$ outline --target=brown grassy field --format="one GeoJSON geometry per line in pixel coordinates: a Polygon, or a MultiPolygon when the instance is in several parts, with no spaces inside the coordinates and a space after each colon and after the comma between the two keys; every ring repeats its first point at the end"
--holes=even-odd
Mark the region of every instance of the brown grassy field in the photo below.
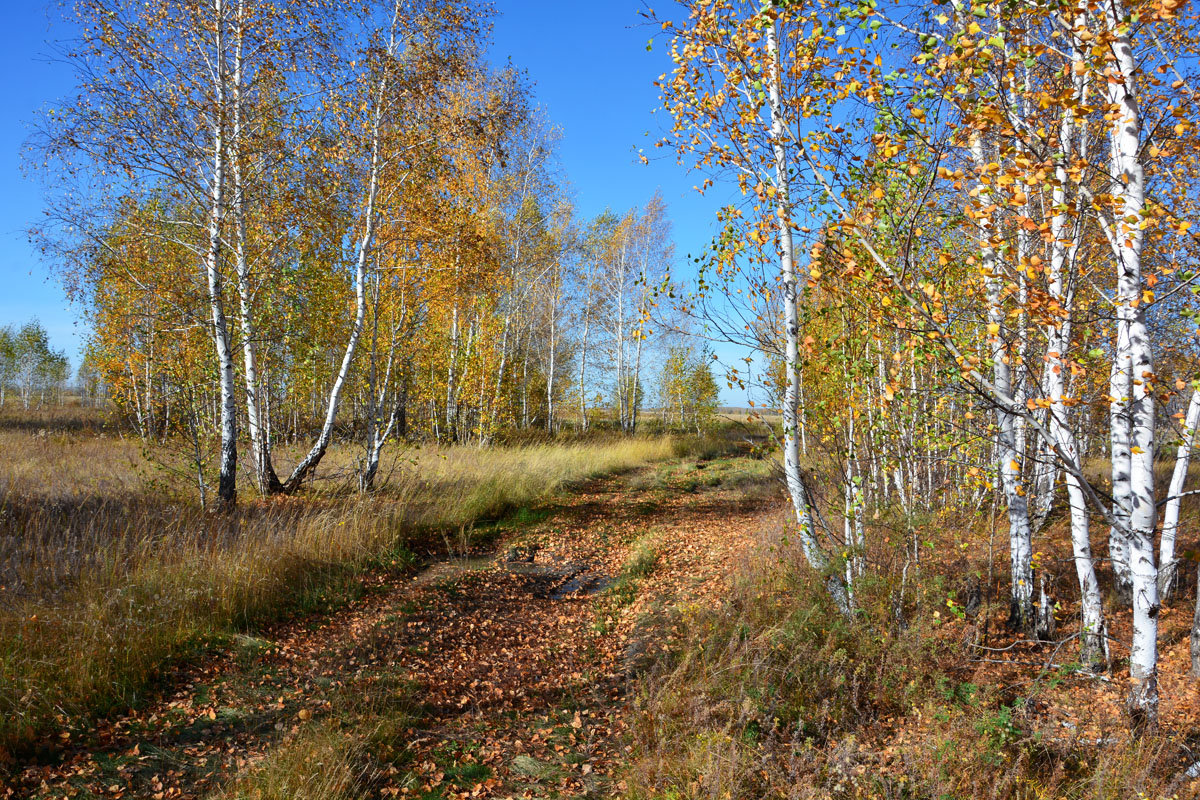
{"type": "MultiPolygon", "coordinates": [[[[218,516],[201,512],[178,454],[74,418],[0,427],[0,444],[20,456],[0,465],[0,745],[17,755],[80,719],[137,705],[166,668],[212,645],[224,646],[298,611],[334,620],[380,577],[437,553],[466,553],[497,530],[487,522],[509,514],[505,535],[591,548],[626,558],[609,589],[572,607],[581,628],[565,638],[550,627],[565,618],[556,602],[503,592],[479,576],[508,574],[491,559],[467,559],[428,586],[447,610],[430,634],[459,625],[437,648],[414,648],[401,657],[445,665],[446,691],[459,697],[458,667],[484,658],[469,638],[501,613],[510,615],[505,635],[528,625],[522,647],[546,649],[554,671],[564,644],[586,662],[599,641],[618,649],[609,669],[642,646],[655,653],[637,675],[624,675],[610,711],[629,720],[586,746],[615,748],[608,794],[634,800],[773,797],[835,799],[1045,798],[1181,800],[1200,794],[1186,770],[1199,760],[1200,703],[1188,667],[1188,639],[1196,582],[1190,570],[1161,615],[1163,715],[1160,732],[1135,737],[1123,712],[1130,616],[1120,598],[1105,599],[1113,661],[1103,674],[1081,671],[1072,649],[1078,610],[1065,513],[1060,508],[1035,540],[1057,620],[1059,642],[1031,642],[1005,627],[1007,584],[1002,519],[993,539],[993,508],[936,510],[909,518],[887,511],[870,521],[867,576],[857,586],[854,618],[840,616],[787,535],[782,513],[747,529],[747,516],[779,503],[772,462],[751,457],[710,459],[729,442],[605,436],[500,447],[425,447],[395,452],[377,494],[363,498],[353,491],[354,448],[334,450],[315,484],[300,497],[259,501],[247,487],[237,513],[218,516]],[[552,518],[535,531],[517,519],[590,477],[640,468],[594,497],[571,497],[587,524],[568,529],[552,518]],[[733,576],[701,604],[686,592],[715,570],[733,576]],[[690,509],[713,516],[700,539],[690,509]],[[729,551],[702,570],[687,561],[729,551]],[[642,598],[644,587],[661,583],[662,595],[642,598]],[[624,515],[628,523],[619,537],[613,521],[624,515]]],[[[379,668],[397,681],[346,680],[326,714],[279,737],[262,759],[220,775],[218,797],[303,797],[344,800],[391,781],[379,758],[384,750],[416,789],[432,779],[410,758],[430,725],[429,684],[394,666],[395,643],[381,645],[379,668]]],[[[489,769],[463,760],[466,744],[437,765],[467,788],[516,773],[521,743],[554,727],[539,723],[508,738],[489,769]]],[[[406,600],[380,610],[375,623],[394,633],[430,611],[406,600]]],[[[467,725],[454,735],[491,740],[471,710],[452,703],[439,711],[467,725]]],[[[1200,496],[1185,500],[1180,548],[1196,548],[1200,496]]],[[[530,779],[564,790],[573,761],[530,779]]],[[[1100,527],[1094,532],[1104,589],[1110,583],[1100,527]]],[[[511,681],[509,649],[492,666],[511,681]]],[[[1106,464],[1088,465],[1101,483],[1106,464]]],[[[521,680],[545,678],[540,666],[521,680]]]]}
{"type": "Polygon", "coordinates": [[[80,411],[64,419],[47,418],[0,427],[0,447],[18,456],[0,462],[0,755],[30,742],[63,719],[129,705],[166,664],[208,643],[292,611],[322,608],[362,589],[354,574],[369,568],[394,569],[412,565],[416,543],[467,542],[473,525],[536,502],[573,483],[671,457],[677,444],[667,437],[489,449],[424,447],[397,452],[379,491],[366,498],[347,490],[343,476],[356,455],[349,447],[332,451],[314,488],[299,497],[257,501],[247,490],[236,513],[217,515],[201,512],[176,453],[106,429],[80,411]]]}

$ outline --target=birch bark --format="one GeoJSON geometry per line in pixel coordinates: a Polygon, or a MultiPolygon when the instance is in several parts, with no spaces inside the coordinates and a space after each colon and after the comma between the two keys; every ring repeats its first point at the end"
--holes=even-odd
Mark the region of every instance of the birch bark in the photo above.
{"type": "Polygon", "coordinates": [[[242,345],[247,425],[254,464],[256,485],[262,495],[279,491],[282,487],[273,467],[269,440],[265,432],[263,409],[259,401],[260,383],[257,364],[257,337],[254,327],[250,268],[247,255],[246,207],[247,201],[243,161],[245,157],[243,146],[245,138],[243,89],[245,77],[245,1],[239,0],[236,15],[237,22],[232,87],[232,110],[231,163],[233,183],[233,213],[235,228],[235,267],[239,300],[239,319],[242,345]]]}
{"type": "MultiPolygon", "coordinates": [[[[1070,219],[1067,191],[1077,132],[1074,111],[1070,105],[1063,110],[1060,126],[1060,150],[1055,160],[1055,181],[1052,191],[1052,204],[1055,211],[1050,220],[1052,237],[1048,283],[1049,292],[1062,311],[1061,323],[1046,326],[1047,350],[1044,380],[1046,396],[1050,403],[1048,421],[1062,457],[1079,464],[1079,451],[1067,397],[1066,375],[1069,368],[1066,356],[1071,344],[1073,293],[1068,287],[1070,270],[1075,262],[1079,244],[1079,229],[1070,219]]],[[[1078,475],[1068,470],[1065,479],[1070,510],[1070,527],[1073,556],[1081,598],[1081,661],[1088,669],[1100,665],[1107,655],[1107,640],[1101,598],[1091,549],[1089,518],[1084,492],[1078,475]]],[[[1072,36],[1072,75],[1076,75],[1074,87],[1075,101],[1083,103],[1087,90],[1083,69],[1074,68],[1082,62],[1079,40],[1072,36]]]]}
{"type": "Polygon", "coordinates": [[[1200,390],[1193,389],[1185,417],[1181,441],[1178,447],[1164,510],[1159,555],[1160,574],[1159,578],[1160,594],[1165,598],[1170,592],[1176,575],[1175,548],[1182,496],[1190,463],[1191,454],[1195,444],[1197,425],[1200,425],[1200,390]]]}
{"type": "Polygon", "coordinates": [[[799,340],[798,283],[795,266],[789,179],[786,148],[789,135],[783,112],[781,67],[778,47],[778,20],[772,20],[766,27],[766,50],[768,61],[768,103],[771,120],[769,135],[773,158],[777,221],[779,240],[779,262],[784,310],[784,333],[786,353],[786,385],[782,412],[785,479],[799,531],[800,540],[805,557],[811,567],[825,576],[827,588],[839,608],[845,613],[850,613],[850,602],[846,588],[839,577],[830,570],[829,559],[817,539],[813,512],[801,473],[797,418],[799,379],[799,340]]]}
{"type": "Polygon", "coordinates": [[[223,245],[221,228],[226,213],[225,182],[226,161],[225,124],[227,97],[226,52],[226,8],[224,0],[213,0],[215,39],[214,80],[214,106],[212,112],[212,173],[209,186],[209,224],[205,268],[214,341],[219,370],[220,422],[221,437],[219,463],[218,500],[223,508],[232,508],[236,502],[237,430],[237,403],[233,357],[226,318],[222,269],[223,245]]]}
{"type": "MultiPolygon", "coordinates": [[[[1006,502],[1009,525],[1010,557],[1010,624],[1021,630],[1031,630],[1033,623],[1032,547],[1027,498],[1021,483],[1021,473],[1016,436],[1015,416],[1009,408],[999,404],[996,409],[997,425],[997,457],[999,474],[1006,502]]],[[[993,235],[991,222],[985,219],[979,225],[979,244],[987,292],[990,354],[993,364],[993,382],[999,392],[1008,397],[1013,397],[1012,373],[1009,353],[1003,338],[1005,319],[999,259],[992,240],[993,235]]],[[[977,171],[983,177],[989,170],[981,137],[975,132],[970,141],[971,155],[977,171]]],[[[979,200],[985,208],[992,201],[986,184],[980,183],[979,200]]]]}
{"type": "Polygon", "coordinates": [[[1105,0],[1102,13],[1110,58],[1105,89],[1109,103],[1111,192],[1116,208],[1116,219],[1109,229],[1117,270],[1117,310],[1127,332],[1118,360],[1128,365],[1130,445],[1129,470],[1129,561],[1133,607],[1133,634],[1130,656],[1131,686],[1128,704],[1136,725],[1154,728],[1158,718],[1157,641],[1159,603],[1158,572],[1153,544],[1156,519],[1154,462],[1155,430],[1154,365],[1142,293],[1141,254],[1144,236],[1140,224],[1145,215],[1144,170],[1140,157],[1142,121],[1135,83],[1136,66],[1130,36],[1132,22],[1124,5],[1115,0],[1105,0]]]}
{"type": "MultiPolygon", "coordinates": [[[[1065,374],[1068,367],[1064,356],[1070,345],[1071,305],[1066,295],[1064,276],[1073,255],[1064,242],[1069,238],[1067,213],[1061,210],[1053,215],[1051,225],[1054,241],[1052,245],[1049,284],[1050,295],[1063,307],[1066,318],[1062,323],[1047,330],[1047,397],[1050,402],[1049,421],[1060,450],[1064,457],[1078,462],[1078,449],[1066,399],[1065,374]]],[[[1100,664],[1107,649],[1101,599],[1091,551],[1089,521],[1085,498],[1079,477],[1071,471],[1065,476],[1070,512],[1070,525],[1073,556],[1081,598],[1081,659],[1085,666],[1092,667],[1100,664]]],[[[1055,209],[1066,209],[1065,187],[1068,179],[1066,165],[1070,159],[1070,142],[1075,138],[1069,109],[1064,116],[1062,139],[1063,152],[1056,165],[1057,180],[1053,192],[1055,209]]]]}
{"type": "Polygon", "coordinates": [[[390,61],[397,51],[396,28],[400,11],[400,2],[394,4],[386,62],[381,65],[381,73],[375,94],[370,137],[370,152],[364,213],[364,229],[357,245],[354,285],[355,295],[355,316],[337,374],[328,397],[322,428],[315,443],[307,454],[293,469],[283,486],[284,491],[290,493],[297,490],[322,459],[331,441],[341,399],[364,325],[366,310],[366,291],[367,271],[374,244],[377,211],[376,206],[383,163],[381,135],[382,123],[389,80],[390,61]]]}

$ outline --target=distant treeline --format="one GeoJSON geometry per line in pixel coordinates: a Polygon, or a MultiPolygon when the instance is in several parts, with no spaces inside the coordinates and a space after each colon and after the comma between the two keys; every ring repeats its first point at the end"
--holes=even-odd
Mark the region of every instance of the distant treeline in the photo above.
{"type": "MultiPolygon", "coordinates": [[[[64,351],[54,349],[50,343],[48,333],[38,320],[34,319],[18,327],[7,325],[0,327],[0,406],[4,405],[12,394],[18,397],[22,408],[61,402],[70,377],[70,363],[64,351]]],[[[99,389],[95,381],[88,378],[82,368],[79,378],[81,387],[86,383],[91,390],[99,389]]],[[[81,388],[81,394],[87,395],[88,391],[81,388]]]]}

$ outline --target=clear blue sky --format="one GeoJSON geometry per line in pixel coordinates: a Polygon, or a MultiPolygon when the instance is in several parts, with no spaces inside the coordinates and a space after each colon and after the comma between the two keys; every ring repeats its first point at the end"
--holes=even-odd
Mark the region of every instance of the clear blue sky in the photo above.
{"type": "MultiPolygon", "coordinates": [[[[702,251],[711,236],[716,201],[699,196],[692,187],[699,181],[651,146],[667,121],[653,110],[659,105],[653,81],[669,64],[663,46],[645,49],[653,30],[640,24],[638,0],[608,0],[576,3],[557,0],[496,0],[500,15],[496,21],[492,57],[498,65],[508,58],[529,74],[537,101],[564,133],[560,157],[582,216],[593,216],[607,207],[620,211],[644,203],[659,188],[670,208],[681,269],[686,254],[702,251]],[[637,149],[644,147],[652,162],[645,166],[637,158],[637,149]]],[[[21,323],[35,316],[41,319],[56,346],[67,350],[75,366],[86,331],[23,232],[40,217],[42,205],[41,188],[21,175],[22,147],[38,109],[70,93],[73,79],[68,69],[47,59],[48,42],[63,36],[57,4],[8,1],[0,38],[0,63],[8,80],[0,82],[0,107],[6,111],[0,134],[0,324],[21,323]]]]}
{"type": "Polygon", "coordinates": [[[77,322],[78,315],[70,308],[58,284],[51,279],[37,252],[28,243],[24,232],[39,219],[42,207],[41,187],[23,176],[21,165],[24,158],[23,145],[30,132],[30,125],[38,109],[70,92],[73,77],[64,66],[46,62],[47,42],[56,35],[49,22],[59,14],[45,3],[7,1],[5,5],[4,23],[0,28],[0,69],[11,78],[0,83],[0,108],[4,109],[4,118],[0,125],[0,324],[20,324],[36,316],[42,320],[55,346],[69,351],[73,368],[78,365],[77,354],[86,332],[77,322]]]}

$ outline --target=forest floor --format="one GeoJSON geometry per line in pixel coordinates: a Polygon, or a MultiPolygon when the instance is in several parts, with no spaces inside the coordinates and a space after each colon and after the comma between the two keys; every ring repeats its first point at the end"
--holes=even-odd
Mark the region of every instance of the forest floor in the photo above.
{"type": "Polygon", "coordinates": [[[776,489],[765,462],[726,457],[709,461],[676,461],[593,482],[544,508],[522,511],[473,537],[446,538],[447,558],[412,573],[370,573],[359,598],[335,603],[331,613],[313,614],[234,637],[219,651],[173,669],[135,710],[91,724],[62,730],[0,789],[0,797],[308,797],[537,797],[604,796],[620,792],[637,673],[653,650],[671,641],[671,609],[703,608],[720,602],[729,578],[769,514],[777,525],[776,489]]]}

